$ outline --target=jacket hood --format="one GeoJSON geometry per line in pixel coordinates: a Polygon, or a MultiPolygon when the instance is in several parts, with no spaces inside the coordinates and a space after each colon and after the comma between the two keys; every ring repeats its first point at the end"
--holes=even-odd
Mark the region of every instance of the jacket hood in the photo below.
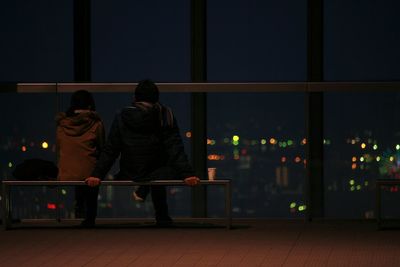
{"type": "Polygon", "coordinates": [[[84,134],[94,126],[97,122],[101,120],[97,113],[92,111],[83,112],[71,117],[66,116],[64,112],[59,113],[56,117],[57,125],[61,127],[65,134],[69,136],[80,136],[84,134]]]}
{"type": "Polygon", "coordinates": [[[153,133],[158,131],[161,127],[160,110],[156,105],[152,105],[147,107],[144,107],[140,105],[134,105],[129,107],[122,109],[120,114],[123,125],[132,130],[139,133],[153,133]]]}

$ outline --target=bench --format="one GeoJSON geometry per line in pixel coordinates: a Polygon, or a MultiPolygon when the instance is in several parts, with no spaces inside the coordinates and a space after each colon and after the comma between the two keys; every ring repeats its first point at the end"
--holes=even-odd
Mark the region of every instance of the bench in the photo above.
{"type": "MultiPolygon", "coordinates": [[[[2,214],[4,230],[10,229],[12,226],[12,201],[10,192],[11,187],[18,186],[50,186],[54,187],[65,186],[84,186],[86,185],[84,181],[22,181],[6,180],[2,182],[2,214]]],[[[211,181],[205,180],[201,180],[200,185],[205,186],[214,186],[212,185],[224,186],[225,200],[225,220],[227,229],[231,229],[232,218],[231,209],[232,211],[231,202],[231,197],[232,193],[231,188],[231,181],[227,179],[222,180],[217,180],[211,181]]],[[[177,186],[188,186],[181,180],[154,180],[156,181],[144,182],[122,181],[102,181],[100,186],[125,186],[152,185],[177,186]]]]}
{"type": "Polygon", "coordinates": [[[376,218],[378,226],[378,228],[381,228],[382,220],[381,213],[381,209],[382,201],[381,192],[382,188],[389,186],[400,186],[400,179],[377,179],[376,182],[376,218]]]}

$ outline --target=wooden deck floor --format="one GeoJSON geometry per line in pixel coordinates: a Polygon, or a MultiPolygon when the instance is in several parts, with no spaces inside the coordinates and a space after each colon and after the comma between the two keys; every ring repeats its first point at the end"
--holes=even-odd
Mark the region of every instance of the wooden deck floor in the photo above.
{"type": "Polygon", "coordinates": [[[197,227],[183,224],[178,227],[164,229],[147,226],[104,224],[95,229],[76,229],[70,226],[58,227],[31,227],[14,229],[9,231],[0,231],[0,266],[69,266],[197,266],[400,266],[400,231],[396,229],[378,231],[374,222],[332,221],[305,223],[301,221],[283,221],[259,220],[257,221],[233,221],[237,229],[229,230],[219,227],[197,227]]]}

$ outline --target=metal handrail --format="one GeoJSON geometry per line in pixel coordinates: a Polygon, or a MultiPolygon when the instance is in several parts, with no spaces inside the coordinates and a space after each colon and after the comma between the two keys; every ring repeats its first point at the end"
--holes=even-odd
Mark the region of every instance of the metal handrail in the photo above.
{"type": "MultiPolygon", "coordinates": [[[[157,83],[158,87],[161,92],[180,92],[184,93],[203,92],[209,93],[218,92],[239,92],[243,93],[258,92],[347,92],[375,92],[400,91],[400,81],[392,81],[388,82],[276,82],[216,83],[157,83]]],[[[35,93],[68,93],[73,92],[79,89],[83,89],[97,93],[107,92],[124,93],[132,93],[138,83],[16,83],[14,84],[0,84],[0,92],[35,93]]]]}

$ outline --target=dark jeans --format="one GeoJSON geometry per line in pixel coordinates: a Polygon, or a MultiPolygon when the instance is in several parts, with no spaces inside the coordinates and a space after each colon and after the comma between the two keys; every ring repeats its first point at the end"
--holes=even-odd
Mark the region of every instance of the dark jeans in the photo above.
{"type": "MultiPolygon", "coordinates": [[[[140,186],[137,191],[139,194],[143,194],[143,197],[147,195],[149,191],[151,192],[153,205],[155,211],[155,215],[156,221],[166,221],[170,220],[168,209],[167,199],[167,195],[166,186],[140,186]]],[[[164,166],[152,172],[149,176],[151,180],[162,180],[175,179],[176,175],[175,171],[171,168],[167,166],[164,166]]]]}
{"type": "Polygon", "coordinates": [[[89,221],[94,221],[97,215],[97,201],[98,197],[99,187],[80,186],[76,186],[75,189],[75,216],[78,218],[84,218],[89,221]]]}

